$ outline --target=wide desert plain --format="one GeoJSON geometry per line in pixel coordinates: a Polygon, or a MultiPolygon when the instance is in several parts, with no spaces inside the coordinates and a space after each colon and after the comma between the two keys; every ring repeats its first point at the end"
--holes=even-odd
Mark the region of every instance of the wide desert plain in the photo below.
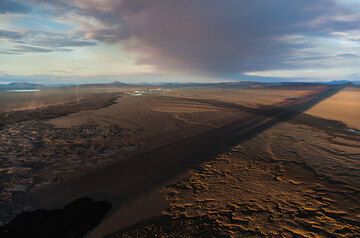
{"type": "Polygon", "coordinates": [[[87,232],[86,237],[317,237],[358,237],[360,233],[360,145],[359,122],[360,90],[355,87],[316,85],[283,86],[232,89],[224,88],[204,88],[144,89],[144,93],[132,93],[143,89],[121,88],[89,88],[78,91],[64,103],[57,99],[53,102],[36,104],[30,108],[22,108],[21,104],[16,104],[19,110],[2,112],[0,141],[1,177],[0,219],[4,225],[21,212],[39,208],[52,209],[59,208],[81,197],[89,197],[97,201],[108,200],[112,207],[100,224],[95,228],[87,232]]]}

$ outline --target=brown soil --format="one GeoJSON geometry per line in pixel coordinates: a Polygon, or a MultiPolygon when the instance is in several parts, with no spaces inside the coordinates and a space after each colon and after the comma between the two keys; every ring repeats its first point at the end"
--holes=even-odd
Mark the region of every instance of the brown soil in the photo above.
{"type": "MultiPolygon", "coordinates": [[[[150,234],[166,237],[222,237],[249,235],[254,236],[328,236],[332,234],[347,236],[359,233],[359,175],[359,135],[346,130],[343,124],[314,117],[301,113],[342,89],[341,87],[317,87],[298,90],[291,89],[274,89],[228,90],[225,95],[222,89],[200,90],[181,89],[180,95],[176,90],[157,95],[136,97],[128,96],[121,97],[115,104],[99,109],[86,110],[46,121],[39,120],[52,131],[61,130],[71,143],[74,139],[77,131],[95,124],[100,131],[113,127],[123,130],[133,130],[127,138],[110,136],[105,144],[114,144],[115,153],[106,155],[99,151],[94,154],[110,161],[93,167],[79,166],[79,170],[60,176],[60,182],[33,187],[25,193],[37,206],[49,209],[58,208],[80,197],[87,196],[97,200],[106,200],[112,203],[113,209],[105,219],[88,237],[146,237],[150,234]],[[128,144],[137,145],[137,149],[120,157],[121,143],[124,138],[128,144]],[[166,215],[158,219],[147,219],[161,215],[166,215]]],[[[90,146],[96,145],[95,135],[88,135],[90,146]]],[[[80,159],[85,162],[89,156],[85,154],[80,159]]],[[[47,173],[52,174],[53,170],[48,167],[47,173]]]]}
{"type": "Polygon", "coordinates": [[[294,99],[305,96],[318,90],[321,90],[325,87],[321,86],[315,87],[301,87],[296,89],[287,87],[271,89],[267,88],[234,89],[177,89],[170,91],[166,92],[165,95],[187,98],[208,99],[216,100],[234,103],[245,106],[258,107],[264,105],[270,105],[283,102],[289,99],[294,99]]]}
{"type": "MultiPolygon", "coordinates": [[[[360,195],[360,163],[357,159],[360,155],[360,135],[348,132],[342,124],[313,117],[305,114],[301,114],[286,122],[280,123],[255,136],[236,144],[226,152],[218,154],[198,168],[193,170],[189,176],[165,187],[162,191],[170,205],[163,212],[165,221],[149,220],[114,233],[108,237],[147,237],[147,234],[156,234],[165,237],[193,237],[194,232],[201,230],[207,233],[209,237],[357,237],[360,232],[360,195]],[[165,228],[181,226],[181,232],[175,229],[175,233],[165,228]],[[199,227],[195,221],[205,221],[205,225],[199,227]],[[184,229],[183,224],[186,222],[190,223],[184,229]]],[[[200,233],[195,237],[202,237],[200,233]]]]}
{"type": "Polygon", "coordinates": [[[360,178],[360,163],[357,159],[360,155],[360,138],[341,134],[334,134],[322,131],[310,126],[298,124],[291,121],[272,128],[249,140],[234,147],[230,152],[218,155],[215,160],[203,164],[201,168],[192,172],[190,177],[178,183],[168,186],[164,191],[170,204],[165,213],[171,217],[194,219],[204,217],[214,220],[221,230],[234,237],[242,236],[271,237],[314,237],[318,236],[327,237],[333,236],[340,237],[357,237],[353,234],[360,234],[360,187],[358,182],[360,178]]]}
{"type": "Polygon", "coordinates": [[[349,87],[324,101],[320,103],[307,112],[309,114],[327,119],[340,121],[346,124],[351,128],[355,129],[360,130],[360,87],[349,87]]]}

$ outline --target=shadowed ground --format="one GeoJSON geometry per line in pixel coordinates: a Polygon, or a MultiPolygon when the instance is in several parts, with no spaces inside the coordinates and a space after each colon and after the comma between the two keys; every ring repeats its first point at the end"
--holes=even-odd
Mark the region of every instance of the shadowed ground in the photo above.
{"type": "Polygon", "coordinates": [[[208,237],[357,237],[360,233],[360,225],[358,221],[360,216],[359,192],[360,170],[360,137],[355,133],[348,132],[343,124],[333,121],[329,121],[303,114],[298,115],[252,136],[247,140],[240,141],[228,151],[218,154],[191,172],[189,176],[166,187],[163,191],[170,205],[164,211],[163,221],[155,220],[146,221],[116,232],[108,237],[147,237],[147,234],[156,234],[166,237],[190,237],[199,230],[210,232],[208,237]],[[182,227],[186,224],[182,231],[175,230],[175,234],[168,229],[173,226],[182,227]],[[204,219],[208,221],[201,226],[196,222],[204,219]]]}
{"type": "MultiPolygon", "coordinates": [[[[246,109],[254,114],[247,117],[226,125],[211,130],[187,139],[178,141],[123,161],[115,163],[103,168],[69,180],[54,186],[34,192],[34,197],[40,201],[43,205],[49,207],[58,206],[67,201],[83,196],[91,196],[95,198],[109,200],[114,204],[114,211],[123,204],[147,192],[167,184],[170,181],[186,171],[190,168],[194,168],[203,162],[214,157],[215,155],[228,150],[240,142],[252,137],[273,126],[298,114],[337,92],[343,87],[335,86],[337,87],[330,87],[325,90],[313,95],[292,100],[273,106],[265,107],[260,110],[246,109]]],[[[215,103],[219,106],[229,107],[230,106],[236,109],[237,106],[226,103],[206,101],[209,103],[215,103]]],[[[239,110],[244,110],[244,107],[239,107],[239,110]]]]}
{"type": "Polygon", "coordinates": [[[63,209],[48,210],[38,210],[21,214],[3,227],[0,227],[0,236],[4,238],[25,237],[29,237],[46,238],[50,237],[57,238],[78,238],[82,237],[90,230],[97,226],[111,208],[111,203],[104,201],[96,202],[89,198],[80,198],[66,205],[63,209]]]}

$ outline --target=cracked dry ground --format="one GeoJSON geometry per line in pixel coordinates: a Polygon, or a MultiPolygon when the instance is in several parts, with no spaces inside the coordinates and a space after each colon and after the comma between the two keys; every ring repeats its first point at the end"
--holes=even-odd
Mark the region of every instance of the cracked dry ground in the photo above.
{"type": "Polygon", "coordinates": [[[192,171],[188,178],[165,188],[164,192],[170,205],[165,214],[172,218],[164,222],[154,222],[125,231],[119,237],[149,237],[143,234],[155,234],[159,237],[360,237],[360,136],[330,129],[325,131],[306,122],[302,123],[300,118],[279,124],[240,144],[227,153],[219,154],[217,158],[202,165],[199,169],[192,171]]]}

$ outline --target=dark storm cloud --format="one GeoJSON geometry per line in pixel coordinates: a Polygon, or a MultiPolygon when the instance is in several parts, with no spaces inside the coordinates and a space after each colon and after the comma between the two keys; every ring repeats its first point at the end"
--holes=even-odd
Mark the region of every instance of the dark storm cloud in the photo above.
{"type": "Polygon", "coordinates": [[[0,3],[0,14],[13,13],[26,13],[30,12],[32,8],[29,6],[21,3],[17,1],[7,0],[1,0],[0,3]]]}
{"type": "Polygon", "coordinates": [[[333,26],[337,29],[344,27],[351,28],[351,25],[341,22],[337,22],[327,18],[338,13],[346,13],[344,9],[340,9],[332,0],[204,0],[179,0],[175,1],[163,0],[110,0],[106,1],[86,0],[69,1],[63,0],[34,0],[38,2],[47,2],[60,11],[72,11],[80,15],[92,16],[100,21],[106,26],[88,34],[91,38],[109,42],[121,42],[127,49],[140,52],[142,56],[138,63],[157,66],[160,70],[168,70],[189,71],[223,75],[249,71],[287,68],[293,65],[289,56],[293,52],[299,49],[308,47],[306,42],[294,44],[290,41],[281,40],[282,36],[294,34],[311,35],[318,30],[323,31],[324,23],[328,29],[333,26]],[[313,23],[322,18],[325,19],[323,25],[313,23]]]}

